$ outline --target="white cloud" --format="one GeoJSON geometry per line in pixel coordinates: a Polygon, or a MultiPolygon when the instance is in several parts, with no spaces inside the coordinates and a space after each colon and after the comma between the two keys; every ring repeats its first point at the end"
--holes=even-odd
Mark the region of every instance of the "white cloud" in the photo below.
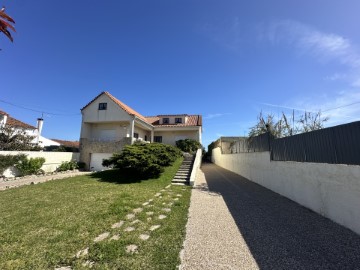
{"type": "Polygon", "coordinates": [[[211,119],[220,117],[228,115],[231,115],[231,113],[216,113],[212,114],[209,114],[205,116],[204,115],[204,119],[211,119]]]}
{"type": "Polygon", "coordinates": [[[309,54],[319,61],[334,61],[342,65],[348,70],[345,74],[341,74],[337,73],[329,76],[324,79],[337,80],[344,80],[349,82],[350,86],[355,87],[360,87],[360,53],[356,46],[348,39],[338,34],[322,32],[310,26],[294,21],[279,21],[271,24],[267,30],[266,35],[262,34],[262,39],[264,36],[273,44],[284,43],[284,42],[296,47],[298,51],[309,54]]]}

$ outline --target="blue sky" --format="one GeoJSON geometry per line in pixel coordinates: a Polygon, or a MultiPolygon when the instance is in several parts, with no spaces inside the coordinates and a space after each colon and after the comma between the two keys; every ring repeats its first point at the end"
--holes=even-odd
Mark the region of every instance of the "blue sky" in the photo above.
{"type": "Polygon", "coordinates": [[[322,110],[323,114],[330,117],[329,126],[360,120],[360,2],[356,0],[328,1],[290,1],[286,0],[258,1],[185,1],[154,0],[122,1],[67,1],[33,1],[0,1],[16,21],[16,31],[13,44],[0,34],[0,108],[19,120],[35,125],[37,119],[44,111],[44,126],[43,133],[44,137],[72,140],[79,140],[81,118],[80,109],[103,90],[108,91],[119,99],[145,116],[174,113],[202,114],[204,119],[203,145],[207,145],[220,136],[237,136],[247,134],[260,111],[277,115],[283,112],[300,114],[303,110],[312,111],[322,110]]]}

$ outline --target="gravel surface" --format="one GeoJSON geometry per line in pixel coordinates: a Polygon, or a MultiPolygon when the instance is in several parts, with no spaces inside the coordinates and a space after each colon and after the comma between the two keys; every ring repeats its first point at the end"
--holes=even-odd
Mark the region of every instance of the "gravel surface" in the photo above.
{"type": "Polygon", "coordinates": [[[25,185],[36,184],[53,180],[56,180],[71,177],[80,175],[84,175],[92,173],[93,172],[64,172],[66,173],[61,173],[52,175],[36,176],[31,176],[19,178],[15,178],[7,181],[0,181],[0,190],[3,190],[11,188],[19,187],[25,185]]]}
{"type": "Polygon", "coordinates": [[[192,192],[186,236],[180,269],[360,269],[360,236],[296,203],[238,175],[212,164],[203,164],[202,169],[198,174],[195,186],[192,192]]]}

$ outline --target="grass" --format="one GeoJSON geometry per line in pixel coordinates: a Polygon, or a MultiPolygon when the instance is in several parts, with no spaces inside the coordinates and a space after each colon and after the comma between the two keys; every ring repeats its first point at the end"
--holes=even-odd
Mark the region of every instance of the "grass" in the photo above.
{"type": "Polygon", "coordinates": [[[132,181],[128,176],[120,175],[118,171],[108,171],[87,176],[81,176],[13,189],[0,192],[0,269],[51,269],[62,266],[70,266],[74,269],[85,269],[83,262],[90,261],[94,263],[93,269],[175,269],[179,262],[179,254],[184,238],[190,194],[190,187],[172,186],[162,192],[162,196],[154,197],[155,194],[171,183],[173,177],[181,163],[180,158],[157,179],[151,179],[144,181],[132,181]],[[130,221],[125,218],[127,214],[132,213],[133,209],[142,207],[143,211],[130,221]],[[94,238],[105,232],[109,232],[110,236],[106,240],[94,243],[94,238]],[[77,259],[74,254],[87,247],[89,248],[89,254],[77,259]],[[138,246],[137,253],[127,253],[126,248],[130,243],[138,246]],[[121,220],[125,222],[120,228],[112,229],[111,225],[121,220]],[[150,238],[146,242],[140,239],[139,234],[149,234],[150,238]],[[157,230],[149,232],[149,228],[153,225],[162,225],[157,230]],[[136,228],[132,233],[123,230],[130,226],[136,228]],[[120,236],[119,240],[108,239],[115,234],[120,236]],[[141,205],[150,199],[154,199],[148,206],[141,205]],[[154,212],[150,221],[146,212],[154,212]],[[165,219],[158,219],[159,214],[167,215],[165,219]],[[163,213],[166,207],[171,208],[171,212],[163,213]],[[139,219],[138,223],[130,224],[135,219],[139,219]],[[172,202],[173,206],[167,206],[172,202]]]}

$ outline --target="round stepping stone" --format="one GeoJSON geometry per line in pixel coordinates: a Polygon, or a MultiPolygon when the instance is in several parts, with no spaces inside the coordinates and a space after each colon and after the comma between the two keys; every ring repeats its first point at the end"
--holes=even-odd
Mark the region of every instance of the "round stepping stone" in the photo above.
{"type": "Polygon", "coordinates": [[[174,198],[174,201],[178,201],[180,199],[178,198],[174,198]]]}
{"type": "Polygon", "coordinates": [[[135,213],[139,213],[143,211],[143,208],[135,208],[137,209],[133,209],[134,214],[135,213]]]}
{"type": "Polygon", "coordinates": [[[92,268],[95,263],[95,262],[88,260],[82,264],[82,266],[92,268]]]}
{"type": "Polygon", "coordinates": [[[152,219],[153,218],[149,217],[148,216],[147,221],[151,221],[152,219]]]}
{"type": "Polygon", "coordinates": [[[149,230],[152,231],[153,231],[161,227],[161,225],[154,225],[152,226],[151,226],[149,230]]]}
{"type": "Polygon", "coordinates": [[[136,229],[133,227],[128,227],[124,229],[124,231],[129,232],[133,231],[136,229]]]}
{"type": "Polygon", "coordinates": [[[55,268],[55,270],[71,270],[73,269],[69,266],[65,266],[61,267],[55,268]]]}
{"type": "Polygon", "coordinates": [[[87,248],[82,250],[81,250],[76,253],[76,258],[84,257],[84,256],[88,255],[89,251],[89,248],[87,248]]]}
{"type": "Polygon", "coordinates": [[[98,242],[102,241],[107,238],[110,234],[109,232],[104,232],[106,233],[103,233],[98,236],[94,239],[94,242],[98,242]]]}
{"type": "Polygon", "coordinates": [[[126,217],[126,219],[133,219],[135,216],[135,214],[127,214],[126,217]]]}
{"type": "Polygon", "coordinates": [[[114,224],[110,227],[113,229],[121,227],[124,223],[124,221],[120,221],[120,222],[114,224]]]}
{"type": "Polygon", "coordinates": [[[150,202],[146,202],[141,205],[146,206],[149,204],[149,203],[150,202]]]}
{"type": "Polygon", "coordinates": [[[137,253],[138,251],[138,246],[133,244],[126,246],[126,252],[129,253],[137,253]]]}
{"type": "Polygon", "coordinates": [[[141,234],[139,237],[140,239],[144,241],[148,240],[150,236],[146,234],[141,234]]]}
{"type": "Polygon", "coordinates": [[[182,197],[182,195],[180,194],[175,195],[178,197],[182,197]]]}
{"type": "Polygon", "coordinates": [[[162,195],[161,193],[157,193],[156,192],[155,197],[158,197],[162,195]]]}
{"type": "Polygon", "coordinates": [[[160,219],[164,219],[168,216],[164,215],[159,215],[158,219],[159,218],[160,219]]]}
{"type": "Polygon", "coordinates": [[[140,222],[141,221],[137,219],[133,221],[132,220],[131,224],[136,224],[140,222]]]}
{"type": "Polygon", "coordinates": [[[167,189],[171,187],[171,185],[169,185],[165,187],[167,189]]]}
{"type": "Polygon", "coordinates": [[[119,240],[120,238],[120,234],[119,236],[118,234],[113,236],[109,239],[112,240],[119,240]]]}
{"type": "Polygon", "coordinates": [[[147,215],[150,216],[154,214],[154,212],[146,212],[147,215]]]}
{"type": "Polygon", "coordinates": [[[153,201],[153,199],[149,199],[148,201],[149,203],[153,201]]]}
{"type": "Polygon", "coordinates": [[[171,209],[169,208],[163,208],[162,211],[169,212],[171,212],[171,209]]]}
{"type": "Polygon", "coordinates": [[[162,188],[161,192],[165,192],[167,190],[163,189],[162,188]]]}
{"type": "Polygon", "coordinates": [[[159,198],[163,198],[163,196],[159,196],[159,198]]]}

